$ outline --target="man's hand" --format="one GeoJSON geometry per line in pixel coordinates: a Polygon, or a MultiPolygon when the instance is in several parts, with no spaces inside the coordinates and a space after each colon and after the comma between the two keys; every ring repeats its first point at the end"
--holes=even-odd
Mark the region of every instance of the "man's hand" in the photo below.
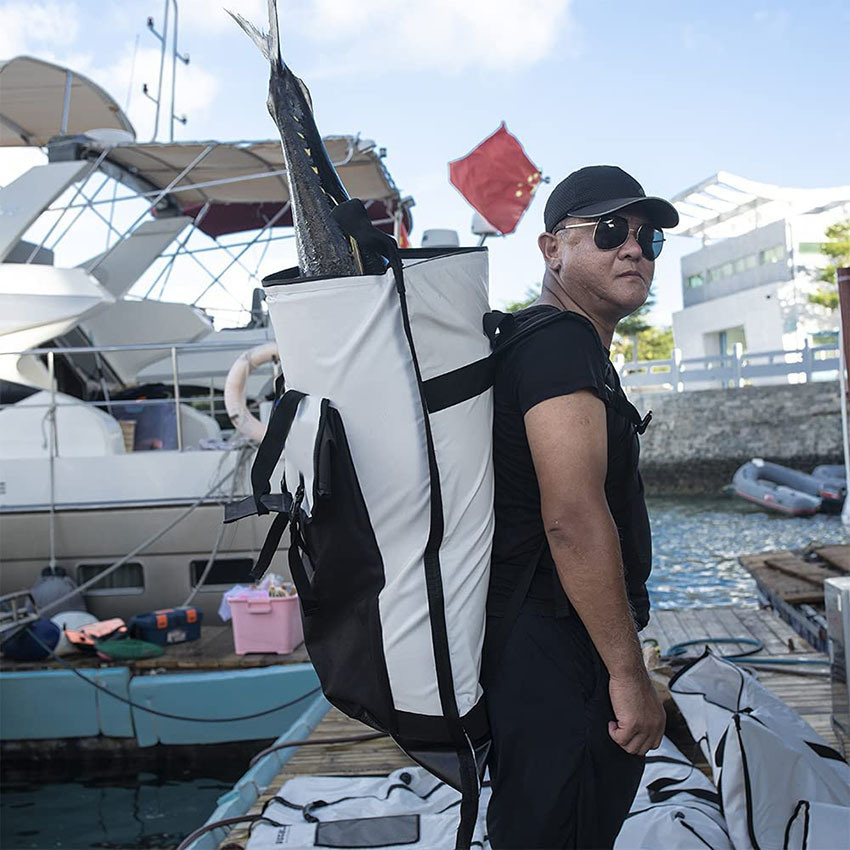
{"type": "Polygon", "coordinates": [[[609,734],[618,745],[631,754],[642,756],[659,745],[664,734],[666,718],[665,711],[648,675],[644,671],[635,675],[618,678],[611,676],[609,684],[609,693],[616,720],[609,722],[609,734]]]}

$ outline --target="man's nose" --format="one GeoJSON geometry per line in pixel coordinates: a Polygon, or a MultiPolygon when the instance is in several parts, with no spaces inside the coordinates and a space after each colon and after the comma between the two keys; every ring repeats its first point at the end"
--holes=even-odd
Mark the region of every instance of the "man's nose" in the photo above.
{"type": "Polygon", "coordinates": [[[620,247],[619,255],[625,258],[631,258],[638,259],[642,254],[642,250],[637,240],[635,232],[636,231],[630,230],[625,241],[620,247]]]}

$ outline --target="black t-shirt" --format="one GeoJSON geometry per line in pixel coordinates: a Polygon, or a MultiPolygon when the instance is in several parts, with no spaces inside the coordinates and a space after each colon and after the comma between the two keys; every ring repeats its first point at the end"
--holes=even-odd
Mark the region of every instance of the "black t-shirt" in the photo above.
{"type": "MultiPolygon", "coordinates": [[[[541,556],[522,610],[561,616],[571,610],[554,571],[554,563],[545,542],[539,490],[522,416],[541,401],[589,388],[603,400],[615,394],[625,398],[619,379],[591,321],[577,314],[537,329],[498,356],[494,400],[495,531],[488,608],[489,613],[501,614],[523,571],[541,556]]],[[[639,444],[635,423],[609,404],[607,410],[607,472],[604,491],[619,534],[629,597],[638,627],[647,624],[650,606],[645,586],[651,567],[651,540],[641,478],[638,470],[639,444]]],[[[541,304],[515,314],[516,329],[557,312],[557,308],[541,304]]]]}

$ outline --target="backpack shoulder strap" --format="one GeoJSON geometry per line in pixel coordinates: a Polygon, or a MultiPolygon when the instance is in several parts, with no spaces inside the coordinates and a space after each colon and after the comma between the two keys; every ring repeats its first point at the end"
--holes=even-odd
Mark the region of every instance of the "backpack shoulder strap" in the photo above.
{"type": "MultiPolygon", "coordinates": [[[[586,318],[572,311],[562,310],[526,323],[518,328],[513,314],[495,311],[485,314],[483,322],[484,330],[491,342],[494,358],[542,328],[557,322],[568,321],[589,322],[586,318]]],[[[598,345],[600,357],[605,364],[604,390],[605,394],[603,401],[608,407],[630,422],[638,434],[643,434],[652,418],[652,411],[643,418],[634,406],[621,394],[617,392],[616,379],[611,373],[615,369],[594,330],[594,337],[598,345]]]]}

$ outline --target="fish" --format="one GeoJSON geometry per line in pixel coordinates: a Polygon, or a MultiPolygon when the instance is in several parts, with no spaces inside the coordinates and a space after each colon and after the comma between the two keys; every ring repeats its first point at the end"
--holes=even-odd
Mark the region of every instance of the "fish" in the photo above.
{"type": "Polygon", "coordinates": [[[268,0],[269,30],[265,33],[237,13],[226,10],[260,50],[271,66],[267,107],[280,133],[284,162],[288,181],[299,268],[303,277],[341,277],[367,273],[382,273],[385,266],[373,252],[360,250],[356,241],[346,235],[332,215],[332,208],[351,200],[328,154],[315,122],[310,94],[305,84],[290,69],[281,56],[277,4],[277,0],[268,0]]]}

